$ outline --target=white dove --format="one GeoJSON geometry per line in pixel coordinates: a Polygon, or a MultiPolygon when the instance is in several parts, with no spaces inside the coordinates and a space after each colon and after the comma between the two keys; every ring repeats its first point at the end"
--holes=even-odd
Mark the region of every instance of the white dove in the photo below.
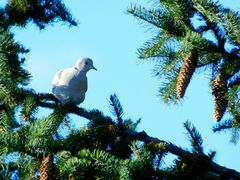
{"type": "Polygon", "coordinates": [[[86,73],[91,69],[97,70],[93,65],[93,61],[89,58],[81,58],[83,59],[77,61],[74,67],[63,69],[57,72],[54,77],[53,79],[52,86],[52,91],[54,95],[61,103],[63,105],[68,104],[66,103],[77,105],[84,101],[85,97],[85,94],[87,90],[88,86],[86,73]]]}

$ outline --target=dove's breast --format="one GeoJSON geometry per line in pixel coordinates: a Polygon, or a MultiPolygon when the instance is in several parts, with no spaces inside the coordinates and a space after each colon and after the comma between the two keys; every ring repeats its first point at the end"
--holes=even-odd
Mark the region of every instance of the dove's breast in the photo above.
{"type": "Polygon", "coordinates": [[[71,99],[72,103],[77,104],[78,104],[84,101],[85,97],[85,94],[87,90],[88,86],[86,74],[82,74],[80,75],[75,77],[70,81],[69,85],[69,89],[71,89],[70,97],[72,97],[71,99]]]}

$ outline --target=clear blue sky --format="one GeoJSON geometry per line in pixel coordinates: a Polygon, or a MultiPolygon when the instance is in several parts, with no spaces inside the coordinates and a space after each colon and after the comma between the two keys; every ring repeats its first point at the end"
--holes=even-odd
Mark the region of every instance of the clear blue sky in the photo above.
{"type": "MultiPolygon", "coordinates": [[[[140,0],[139,1],[119,0],[94,0],[82,1],[70,0],[72,1],[64,1],[71,11],[73,15],[79,22],[79,26],[70,28],[66,25],[60,23],[48,27],[43,31],[39,31],[35,26],[31,25],[24,29],[15,28],[16,35],[16,39],[27,47],[31,49],[26,66],[32,74],[33,78],[30,87],[34,88],[37,92],[51,92],[51,84],[54,74],[60,69],[74,65],[76,60],[81,57],[86,56],[92,58],[98,70],[88,72],[89,88],[84,102],[81,106],[88,109],[96,108],[103,111],[106,114],[110,115],[108,99],[111,93],[117,94],[125,110],[124,117],[135,120],[142,118],[138,131],[145,130],[149,135],[157,137],[164,140],[170,141],[182,147],[189,147],[189,143],[184,133],[183,122],[190,120],[197,128],[201,132],[204,142],[205,151],[213,150],[217,150],[216,162],[220,164],[240,171],[239,143],[236,145],[229,143],[230,133],[212,134],[211,127],[216,123],[213,119],[213,99],[209,85],[208,76],[205,74],[194,76],[190,85],[186,93],[186,97],[180,106],[168,106],[162,103],[157,96],[160,79],[153,76],[152,68],[155,62],[137,60],[137,49],[145,42],[152,37],[151,31],[147,31],[139,22],[130,15],[126,14],[126,9],[133,3],[137,2],[142,5],[151,6],[153,2],[140,0]]],[[[235,0],[222,0],[221,2],[228,7],[232,7],[237,11],[240,7],[240,3],[235,0]]],[[[72,116],[76,127],[80,127],[89,122],[73,115],[72,116]]],[[[50,112],[48,111],[40,111],[39,117],[50,112]]]]}

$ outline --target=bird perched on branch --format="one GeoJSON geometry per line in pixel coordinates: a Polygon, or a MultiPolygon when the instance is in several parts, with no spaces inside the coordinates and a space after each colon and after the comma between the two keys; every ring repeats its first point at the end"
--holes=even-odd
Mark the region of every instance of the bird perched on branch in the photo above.
{"type": "Polygon", "coordinates": [[[89,58],[82,58],[76,62],[75,66],[58,71],[55,75],[53,79],[52,86],[52,91],[55,97],[60,101],[62,105],[68,104],[72,104],[77,105],[84,101],[86,92],[88,87],[87,79],[86,75],[88,71],[92,69],[97,70],[93,65],[93,61],[89,58]]]}

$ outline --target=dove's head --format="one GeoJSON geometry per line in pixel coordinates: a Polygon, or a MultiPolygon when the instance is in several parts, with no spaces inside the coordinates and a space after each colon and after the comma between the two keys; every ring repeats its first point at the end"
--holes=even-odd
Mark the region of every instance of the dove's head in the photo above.
{"type": "Polygon", "coordinates": [[[86,72],[90,70],[91,69],[98,70],[94,67],[92,59],[88,58],[83,58],[79,60],[78,60],[75,65],[75,67],[79,70],[86,71],[86,72]]]}

